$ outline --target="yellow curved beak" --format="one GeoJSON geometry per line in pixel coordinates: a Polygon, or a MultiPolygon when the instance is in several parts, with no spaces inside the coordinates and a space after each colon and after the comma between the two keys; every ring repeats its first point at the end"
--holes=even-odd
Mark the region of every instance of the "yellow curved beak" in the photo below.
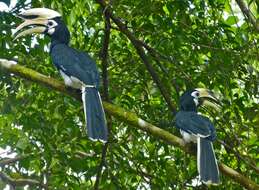
{"type": "Polygon", "coordinates": [[[195,90],[199,92],[199,98],[203,98],[203,100],[202,104],[208,106],[212,107],[218,110],[220,107],[220,102],[218,98],[216,98],[215,94],[211,91],[207,89],[203,88],[196,88],[195,90]]]}
{"type": "Polygon", "coordinates": [[[35,19],[31,20],[26,20],[15,29],[12,36],[15,37],[14,40],[18,39],[20,37],[31,34],[36,33],[42,33],[46,30],[48,21],[44,19],[35,19]],[[28,29],[24,30],[23,29],[27,27],[33,27],[28,29]]]}

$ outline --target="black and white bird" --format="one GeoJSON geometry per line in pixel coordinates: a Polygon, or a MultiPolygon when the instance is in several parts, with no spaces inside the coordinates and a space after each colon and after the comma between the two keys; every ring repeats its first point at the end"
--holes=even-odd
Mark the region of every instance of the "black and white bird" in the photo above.
{"type": "Polygon", "coordinates": [[[200,180],[207,185],[211,184],[216,185],[220,183],[219,172],[218,166],[214,151],[212,142],[216,139],[216,131],[213,124],[208,118],[197,113],[198,107],[202,105],[206,105],[214,106],[218,101],[213,94],[209,91],[205,89],[193,89],[185,92],[180,98],[180,109],[177,113],[175,119],[177,128],[180,129],[180,133],[181,133],[185,142],[193,142],[197,143],[197,166],[200,180]]]}
{"type": "Polygon", "coordinates": [[[45,8],[32,8],[24,11],[17,16],[25,21],[17,27],[14,32],[15,39],[33,33],[43,33],[50,37],[51,39],[50,55],[54,64],[63,78],[66,85],[76,89],[80,89],[82,93],[82,98],[83,104],[88,135],[90,139],[95,140],[107,141],[108,135],[105,114],[100,95],[98,91],[99,83],[99,75],[95,61],[86,53],[75,49],[69,46],[70,37],[70,33],[67,27],[63,21],[60,14],[53,10],[45,8]]]}

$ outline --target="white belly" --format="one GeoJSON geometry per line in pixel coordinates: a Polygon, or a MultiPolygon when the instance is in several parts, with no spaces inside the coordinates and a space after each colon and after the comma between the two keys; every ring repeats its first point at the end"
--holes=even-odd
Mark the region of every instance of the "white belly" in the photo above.
{"type": "Polygon", "coordinates": [[[77,78],[72,76],[70,77],[64,73],[64,72],[60,70],[60,73],[63,78],[66,85],[76,89],[81,89],[83,84],[82,81],[81,81],[77,78]]]}
{"type": "Polygon", "coordinates": [[[192,142],[197,143],[197,137],[196,136],[186,132],[182,130],[180,130],[180,132],[183,138],[186,143],[192,142]]]}

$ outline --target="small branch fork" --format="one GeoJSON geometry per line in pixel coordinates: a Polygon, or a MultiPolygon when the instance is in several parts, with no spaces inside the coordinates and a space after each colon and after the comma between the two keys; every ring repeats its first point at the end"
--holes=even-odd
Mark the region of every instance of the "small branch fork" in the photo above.
{"type": "Polygon", "coordinates": [[[156,84],[161,93],[165,100],[169,108],[169,110],[173,112],[174,113],[176,113],[176,107],[172,101],[171,98],[171,96],[167,89],[163,84],[157,73],[152,65],[150,60],[146,54],[144,50],[143,45],[134,35],[131,31],[129,31],[127,27],[119,18],[115,17],[112,13],[112,11],[107,3],[103,0],[96,0],[96,2],[100,4],[105,10],[106,13],[117,26],[120,31],[127,36],[135,48],[139,56],[146,67],[151,76],[153,80],[156,84]]]}

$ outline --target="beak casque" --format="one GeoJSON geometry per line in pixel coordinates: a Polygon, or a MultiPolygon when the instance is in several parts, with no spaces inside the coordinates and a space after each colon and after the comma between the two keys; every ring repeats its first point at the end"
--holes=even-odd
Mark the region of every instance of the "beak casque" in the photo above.
{"type": "Polygon", "coordinates": [[[26,10],[22,12],[17,16],[23,19],[34,19],[36,18],[41,19],[39,18],[44,19],[49,19],[57,17],[61,17],[61,14],[53,10],[46,8],[34,8],[26,10]]]}
{"type": "Polygon", "coordinates": [[[61,15],[57,12],[53,10],[45,8],[35,8],[27,10],[26,10],[21,13],[18,15],[16,16],[24,20],[24,22],[18,26],[15,30],[13,34],[14,40],[15,40],[20,37],[23,36],[34,33],[44,33],[47,28],[48,19],[54,18],[57,17],[61,17],[61,15]],[[30,26],[34,28],[30,28],[21,32],[20,31],[26,27],[30,27],[30,26]]]}
{"type": "Polygon", "coordinates": [[[208,106],[212,107],[218,110],[220,106],[220,102],[216,97],[213,92],[207,89],[203,88],[196,88],[195,90],[199,92],[199,98],[203,98],[203,100],[202,104],[208,106]]]}

